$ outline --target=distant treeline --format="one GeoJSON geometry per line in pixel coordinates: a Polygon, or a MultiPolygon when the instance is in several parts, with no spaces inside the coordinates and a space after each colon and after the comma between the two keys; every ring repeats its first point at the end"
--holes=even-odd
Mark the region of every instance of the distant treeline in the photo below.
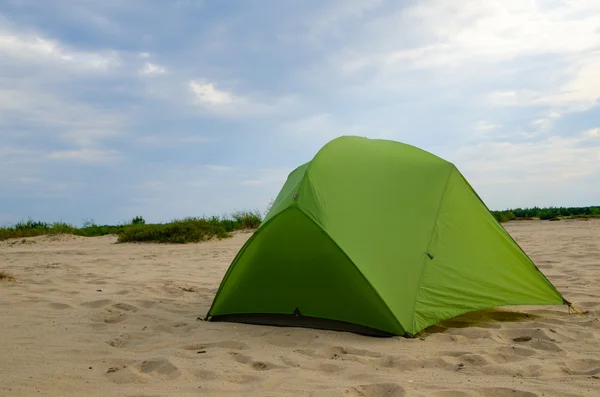
{"type": "Polygon", "coordinates": [[[593,206],[589,207],[553,207],[541,208],[537,207],[529,208],[521,208],[499,211],[492,211],[492,213],[498,221],[503,222],[514,220],[526,220],[530,219],[553,220],[558,220],[562,218],[574,219],[577,218],[585,218],[600,217],[600,206],[593,206]]]}
{"type": "Polygon", "coordinates": [[[177,243],[200,242],[214,237],[219,238],[230,237],[234,231],[246,229],[256,229],[262,221],[260,212],[237,212],[229,216],[223,217],[196,218],[192,217],[174,220],[168,223],[148,224],[141,216],[137,216],[130,221],[117,225],[98,225],[91,221],[84,221],[83,226],[77,227],[63,222],[50,223],[28,220],[9,227],[0,227],[0,241],[12,238],[20,238],[44,235],[69,234],[89,237],[113,234],[118,236],[118,242],[144,242],[177,243]]]}

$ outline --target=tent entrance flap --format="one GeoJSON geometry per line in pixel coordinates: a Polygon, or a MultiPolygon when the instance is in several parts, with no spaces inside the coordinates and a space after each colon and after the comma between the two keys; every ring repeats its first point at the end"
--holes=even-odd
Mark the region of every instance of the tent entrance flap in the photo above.
{"type": "Polygon", "coordinates": [[[325,319],[358,325],[396,334],[404,332],[391,312],[362,274],[337,244],[308,216],[297,207],[293,205],[273,219],[255,235],[232,265],[209,313],[209,317],[241,315],[292,315],[297,311],[302,314],[295,321],[309,321],[304,317],[325,319]]]}

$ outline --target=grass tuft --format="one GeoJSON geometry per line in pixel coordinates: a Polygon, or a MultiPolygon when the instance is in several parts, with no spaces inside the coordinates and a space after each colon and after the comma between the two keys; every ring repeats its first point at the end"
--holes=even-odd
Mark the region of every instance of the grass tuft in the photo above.
{"type": "Polygon", "coordinates": [[[132,225],[124,228],[118,235],[118,242],[147,242],[170,243],[187,243],[204,241],[214,237],[220,238],[230,237],[230,234],[219,220],[215,218],[206,219],[200,218],[187,218],[180,220],[176,220],[169,223],[163,224],[132,225]]]}
{"type": "Polygon", "coordinates": [[[0,280],[15,281],[15,277],[10,273],[9,272],[4,270],[0,270],[0,280]]]}

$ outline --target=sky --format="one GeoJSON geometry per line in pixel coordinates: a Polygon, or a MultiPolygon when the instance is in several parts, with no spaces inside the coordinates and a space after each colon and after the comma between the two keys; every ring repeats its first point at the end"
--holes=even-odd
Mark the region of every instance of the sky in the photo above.
{"type": "Polygon", "coordinates": [[[50,222],[63,221],[79,225],[85,220],[115,224],[141,214],[148,222],[165,222],[186,216],[225,215],[237,210],[265,210],[293,169],[312,158],[325,143],[343,134],[390,139],[414,145],[453,162],[491,209],[539,206],[579,206],[600,205],[600,2],[596,0],[454,0],[397,1],[375,0],[172,0],[0,0],[0,224],[8,225],[29,218],[50,222]]]}

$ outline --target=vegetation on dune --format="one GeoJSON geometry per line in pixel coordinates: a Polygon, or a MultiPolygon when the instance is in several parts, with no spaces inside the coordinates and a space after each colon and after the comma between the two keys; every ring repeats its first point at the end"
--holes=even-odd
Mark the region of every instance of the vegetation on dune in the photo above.
{"type": "Polygon", "coordinates": [[[49,234],[70,234],[74,233],[75,229],[73,226],[62,222],[56,222],[51,224],[43,222],[29,220],[25,222],[20,222],[11,227],[0,227],[0,240],[3,240],[11,238],[21,238],[49,234]]]}
{"type": "MultiPolygon", "coordinates": [[[[190,217],[182,219],[177,219],[167,223],[148,224],[141,216],[137,216],[129,221],[116,225],[98,225],[92,220],[84,220],[82,227],[78,227],[62,222],[48,223],[30,220],[20,222],[13,226],[0,227],[0,241],[12,238],[21,238],[45,235],[68,234],[87,237],[110,235],[118,235],[118,242],[141,242],[180,243],[199,242],[214,238],[220,239],[230,237],[234,231],[243,230],[252,230],[258,228],[262,221],[262,214],[258,211],[240,211],[224,217],[190,217]]],[[[529,219],[551,220],[600,217],[600,205],[589,207],[575,207],[521,208],[498,211],[491,211],[495,218],[500,222],[529,219]]]]}
{"type": "Polygon", "coordinates": [[[592,206],[588,207],[553,207],[541,208],[537,207],[529,208],[520,208],[501,211],[492,211],[492,213],[498,221],[503,222],[514,220],[528,220],[532,219],[549,220],[587,218],[600,217],[600,206],[592,206]]]}
{"type": "Polygon", "coordinates": [[[169,223],[163,224],[145,224],[133,225],[122,230],[118,238],[118,242],[148,242],[171,243],[179,243],[198,242],[213,238],[219,239],[229,237],[233,231],[247,229],[255,229],[260,225],[261,221],[260,213],[252,212],[239,212],[233,214],[231,218],[220,218],[216,217],[206,218],[187,218],[180,220],[175,220],[169,223]]]}
{"type": "Polygon", "coordinates": [[[68,234],[87,237],[100,236],[113,234],[118,236],[118,242],[143,242],[182,243],[203,241],[214,237],[219,238],[230,237],[233,231],[258,228],[262,220],[260,212],[245,212],[241,211],[225,217],[195,218],[187,218],[166,223],[148,224],[141,216],[137,216],[130,221],[117,225],[98,225],[92,220],[85,220],[81,228],[65,223],[49,223],[30,220],[8,227],[0,227],[0,240],[47,235],[68,234]]]}

